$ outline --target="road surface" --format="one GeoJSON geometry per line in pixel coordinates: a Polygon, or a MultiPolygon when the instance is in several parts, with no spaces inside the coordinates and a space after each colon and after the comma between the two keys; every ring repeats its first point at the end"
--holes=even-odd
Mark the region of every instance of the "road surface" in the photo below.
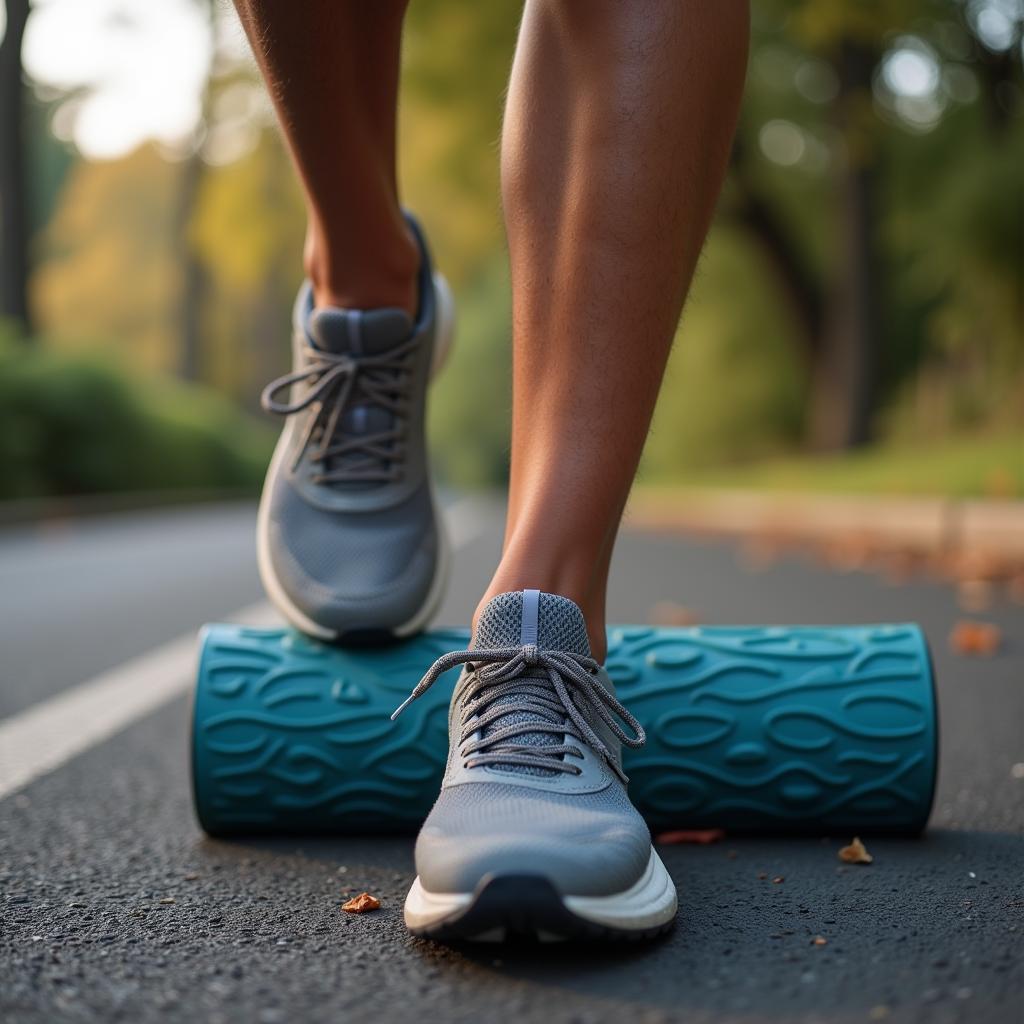
{"type": "MultiPolygon", "coordinates": [[[[655,602],[668,599],[689,606],[707,623],[921,621],[932,641],[940,687],[942,740],[940,787],[930,829],[923,840],[872,840],[873,866],[841,867],[835,852],[848,835],[819,840],[732,839],[710,847],[665,846],[661,853],[681,892],[679,924],[665,940],[641,948],[515,947],[445,948],[410,938],[401,924],[401,904],[412,877],[412,839],[214,841],[204,837],[192,818],[187,775],[185,677],[162,682],[176,695],[108,737],[87,717],[60,741],[85,748],[50,772],[28,752],[35,779],[0,800],[0,1016],[6,1021],[141,1021],[276,1022],[309,1021],[621,1022],[902,1021],[1020,1024],[1024,1019],[1024,629],[1024,609],[1006,602],[985,614],[1005,631],[1005,650],[991,660],[950,655],[944,641],[958,614],[951,589],[924,581],[895,586],[863,574],[839,575],[794,558],[757,572],[741,566],[732,547],[626,532],[616,556],[609,614],[616,621],[646,621],[655,602]],[[338,911],[350,889],[379,894],[383,910],[356,918],[338,911]]],[[[44,750],[49,709],[90,679],[112,687],[110,671],[127,663],[129,683],[156,685],[156,662],[132,660],[261,598],[253,557],[254,509],[239,505],[135,514],[0,532],[0,734],[44,750]]],[[[458,505],[456,572],[440,621],[463,624],[492,567],[500,543],[501,509],[494,501],[458,505]]]]}

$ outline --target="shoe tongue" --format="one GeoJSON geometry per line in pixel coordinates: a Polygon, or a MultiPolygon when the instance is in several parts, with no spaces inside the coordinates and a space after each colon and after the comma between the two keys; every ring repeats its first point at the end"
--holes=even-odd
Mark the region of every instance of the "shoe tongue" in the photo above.
{"type": "Polygon", "coordinates": [[[590,647],[585,623],[581,610],[573,601],[561,596],[533,590],[503,593],[496,596],[485,606],[477,622],[473,645],[478,648],[504,647],[532,643],[543,649],[590,656],[590,647]]]}
{"type": "MultiPolygon", "coordinates": [[[[542,649],[574,653],[589,656],[590,647],[582,612],[574,602],[561,596],[533,590],[498,594],[483,609],[477,623],[472,646],[479,649],[508,647],[531,643],[542,649]]],[[[500,716],[484,730],[484,736],[510,725],[542,720],[541,716],[518,710],[510,710],[508,714],[500,716]]],[[[552,777],[556,771],[526,765],[491,765],[492,770],[522,775],[552,777]]],[[[538,746],[558,744],[558,737],[548,732],[518,734],[513,742],[525,746],[538,746]]],[[[517,699],[514,694],[498,699],[492,707],[515,706],[517,699]]]]}
{"type": "Polygon", "coordinates": [[[325,308],[312,311],[306,326],[311,340],[317,349],[337,354],[349,354],[355,356],[380,354],[408,339],[414,330],[412,320],[405,311],[397,308],[383,308],[368,310],[352,310],[336,308],[325,308]]]}
{"type": "MultiPolygon", "coordinates": [[[[371,356],[384,353],[410,338],[413,331],[413,324],[407,313],[397,308],[383,308],[368,310],[352,310],[337,308],[324,308],[310,312],[306,325],[309,338],[315,348],[338,355],[371,356]]],[[[395,418],[390,411],[376,404],[351,402],[345,410],[338,424],[341,433],[349,437],[367,436],[391,430],[395,418]]],[[[328,469],[349,468],[356,471],[367,466],[367,456],[357,451],[328,460],[328,469]]],[[[345,484],[346,489],[367,490],[377,485],[372,481],[355,481],[345,484]]]]}

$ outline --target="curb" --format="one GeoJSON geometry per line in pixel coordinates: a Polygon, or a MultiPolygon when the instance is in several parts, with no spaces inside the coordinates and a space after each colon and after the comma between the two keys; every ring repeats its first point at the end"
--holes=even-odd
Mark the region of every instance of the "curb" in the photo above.
{"type": "Polygon", "coordinates": [[[1024,570],[1024,501],[939,498],[903,498],[772,493],[693,488],[666,493],[640,490],[632,496],[626,513],[629,525],[649,530],[675,530],[711,536],[754,538],[779,545],[807,543],[863,549],[873,553],[897,551],[909,556],[940,556],[971,559],[983,576],[1013,575],[1024,570]]]}

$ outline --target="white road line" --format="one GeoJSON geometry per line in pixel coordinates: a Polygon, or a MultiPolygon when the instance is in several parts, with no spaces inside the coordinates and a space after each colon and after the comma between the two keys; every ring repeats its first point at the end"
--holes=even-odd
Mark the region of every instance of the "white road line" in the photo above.
{"type": "MultiPolygon", "coordinates": [[[[143,716],[187,691],[194,678],[197,650],[196,634],[191,632],[0,722],[0,800],[93,746],[99,744],[143,716]]],[[[256,625],[279,621],[265,602],[236,612],[230,619],[256,625]]]]}
{"type": "MultiPolygon", "coordinates": [[[[191,632],[6,719],[0,723],[0,800],[92,747],[98,745],[137,720],[188,691],[194,680],[197,650],[197,636],[191,632]]],[[[445,510],[451,525],[453,549],[464,547],[483,531],[489,506],[485,500],[473,497],[460,500],[445,510]]],[[[268,603],[262,602],[230,614],[225,619],[258,626],[278,624],[281,620],[268,603]]]]}

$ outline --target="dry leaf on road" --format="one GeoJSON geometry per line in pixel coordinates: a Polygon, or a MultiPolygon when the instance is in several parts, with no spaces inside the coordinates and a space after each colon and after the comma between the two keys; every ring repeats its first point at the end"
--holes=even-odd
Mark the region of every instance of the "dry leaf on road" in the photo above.
{"type": "Polygon", "coordinates": [[[724,830],[716,828],[710,829],[676,830],[663,832],[656,836],[656,843],[663,845],[688,844],[706,845],[721,841],[726,836],[724,830]]]}
{"type": "Polygon", "coordinates": [[[993,624],[979,621],[961,620],[954,627],[949,638],[950,647],[956,653],[966,655],[976,655],[989,656],[997,652],[1001,644],[1002,635],[999,627],[993,624]]]}
{"type": "Polygon", "coordinates": [[[865,864],[872,864],[873,858],[859,838],[855,837],[849,845],[841,848],[838,852],[839,859],[846,863],[865,864]]]}
{"type": "Polygon", "coordinates": [[[654,626],[692,626],[700,624],[700,616],[690,608],[669,600],[663,600],[657,602],[651,609],[648,615],[648,621],[654,626]]]}
{"type": "Polygon", "coordinates": [[[379,909],[381,905],[380,900],[367,892],[363,892],[342,904],[341,909],[346,912],[359,914],[379,909]]]}

